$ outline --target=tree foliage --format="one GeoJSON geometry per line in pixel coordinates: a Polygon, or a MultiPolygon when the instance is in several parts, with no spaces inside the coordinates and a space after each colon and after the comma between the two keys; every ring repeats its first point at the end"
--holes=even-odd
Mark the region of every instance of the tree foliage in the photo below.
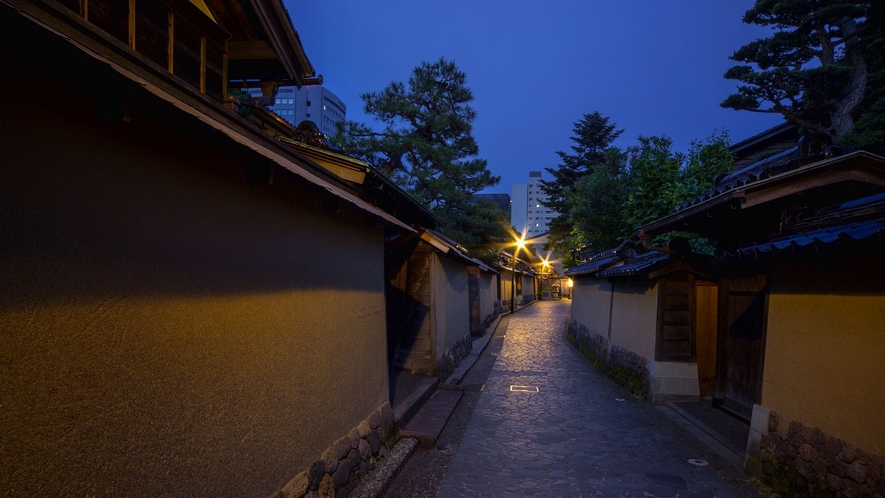
{"type": "Polygon", "coordinates": [[[724,107],[748,111],[780,114],[790,121],[808,130],[827,133],[837,142],[854,127],[854,112],[864,100],[868,85],[867,60],[869,45],[871,2],[850,2],[835,0],[757,0],[754,6],[742,17],[745,23],[772,27],[775,31],[770,37],[758,39],[738,49],[730,58],[740,63],[727,71],[724,77],[742,82],[737,91],[720,104],[724,107]]]}
{"type": "Polygon", "coordinates": [[[885,156],[885,2],[874,2],[869,12],[868,24],[870,34],[866,37],[868,41],[863,48],[868,70],[868,80],[867,91],[863,102],[854,110],[858,118],[852,131],[843,136],[842,141],[843,145],[865,150],[885,156]]]}
{"type": "Polygon", "coordinates": [[[432,63],[424,62],[414,69],[408,82],[392,82],[379,92],[369,92],[362,95],[365,113],[374,117],[381,129],[351,121],[339,124],[338,134],[332,139],[348,154],[362,159],[389,177],[439,218],[447,235],[468,247],[475,247],[507,239],[505,225],[501,224],[501,212],[489,203],[469,203],[473,194],[500,181],[500,177],[493,176],[487,168],[487,161],[478,157],[479,149],[471,130],[477,114],[470,105],[473,100],[473,93],[466,85],[466,75],[457,68],[455,62],[442,59],[432,63]]]}
{"type": "Polygon", "coordinates": [[[575,184],[573,193],[567,198],[573,224],[570,228],[570,237],[565,237],[560,244],[558,252],[564,260],[565,266],[574,266],[577,262],[573,259],[575,251],[589,246],[600,250],[615,246],[629,235],[629,229],[625,224],[622,208],[628,196],[627,179],[628,166],[626,153],[612,146],[605,153],[603,160],[594,167],[593,172],[579,179],[575,184]]]}
{"type": "Polygon", "coordinates": [[[597,111],[589,114],[584,114],[580,120],[574,123],[571,152],[556,151],[562,162],[555,168],[544,168],[552,177],[552,181],[541,180],[541,189],[548,197],[545,205],[560,215],[550,223],[550,240],[558,243],[569,236],[574,221],[571,216],[570,196],[574,192],[576,181],[593,171],[595,166],[604,162],[607,151],[611,145],[621,134],[624,130],[618,130],[616,123],[610,123],[610,119],[597,111]]]}
{"type": "MultiPolygon", "coordinates": [[[[641,226],[672,213],[682,203],[710,190],[715,177],[731,170],[734,158],[729,150],[730,140],[726,132],[713,134],[704,141],[693,141],[687,154],[673,151],[672,140],[666,137],[638,137],[638,144],[623,151],[611,147],[605,152],[604,159],[594,167],[593,171],[576,182],[574,191],[568,198],[573,220],[571,237],[565,240],[568,245],[559,247],[567,267],[578,263],[570,252],[581,249],[597,252],[615,247],[628,238],[641,226]]],[[[695,251],[708,251],[701,240],[695,237],[690,240],[695,251]]],[[[664,244],[674,233],[657,238],[653,243],[664,244]]]]}

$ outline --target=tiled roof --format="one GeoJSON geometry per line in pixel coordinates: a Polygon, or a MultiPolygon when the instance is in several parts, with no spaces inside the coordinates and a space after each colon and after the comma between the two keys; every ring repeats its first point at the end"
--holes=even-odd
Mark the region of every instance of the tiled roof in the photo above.
{"type": "Polygon", "coordinates": [[[793,167],[797,167],[799,163],[792,162],[799,158],[799,150],[797,146],[755,163],[715,181],[712,190],[695,198],[683,203],[676,208],[677,212],[700,203],[724,193],[750,184],[783,172],[793,167]]]}
{"type": "Polygon", "coordinates": [[[670,255],[667,253],[659,251],[651,251],[640,256],[628,259],[621,265],[616,265],[600,271],[596,275],[600,277],[621,276],[629,276],[642,274],[646,271],[659,263],[669,259],[670,255]]]}
{"type": "Polygon", "coordinates": [[[733,251],[727,251],[722,259],[726,261],[732,261],[757,258],[761,255],[784,251],[795,251],[812,245],[816,248],[820,245],[830,244],[839,240],[861,240],[885,232],[885,217],[872,220],[849,223],[833,227],[829,227],[773,239],[767,242],[746,246],[733,251]]]}
{"type": "Polygon", "coordinates": [[[581,276],[595,273],[598,277],[621,276],[630,276],[642,274],[647,270],[661,262],[669,259],[669,253],[653,250],[640,255],[633,255],[629,252],[616,252],[611,250],[596,254],[589,262],[564,272],[568,276],[581,276]]]}
{"type": "Polygon", "coordinates": [[[570,269],[565,272],[567,276],[588,274],[593,273],[606,266],[617,262],[621,260],[620,256],[616,255],[611,255],[607,257],[600,258],[570,269]]]}

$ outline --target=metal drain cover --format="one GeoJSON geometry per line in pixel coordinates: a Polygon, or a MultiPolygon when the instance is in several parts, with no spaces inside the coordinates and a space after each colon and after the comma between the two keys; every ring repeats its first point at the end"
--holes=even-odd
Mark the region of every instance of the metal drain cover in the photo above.
{"type": "Polygon", "coordinates": [[[510,387],[510,391],[513,392],[539,392],[539,388],[536,386],[529,386],[511,385],[510,387]]]}

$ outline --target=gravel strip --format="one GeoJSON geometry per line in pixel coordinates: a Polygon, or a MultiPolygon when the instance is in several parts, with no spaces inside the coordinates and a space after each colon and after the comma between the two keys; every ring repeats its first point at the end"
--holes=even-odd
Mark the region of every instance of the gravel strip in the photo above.
{"type": "Polygon", "coordinates": [[[399,440],[380,465],[369,473],[361,480],[359,485],[354,491],[352,495],[356,498],[375,498],[381,495],[388,486],[392,476],[396,475],[406,464],[418,446],[418,439],[404,438],[399,440]]]}

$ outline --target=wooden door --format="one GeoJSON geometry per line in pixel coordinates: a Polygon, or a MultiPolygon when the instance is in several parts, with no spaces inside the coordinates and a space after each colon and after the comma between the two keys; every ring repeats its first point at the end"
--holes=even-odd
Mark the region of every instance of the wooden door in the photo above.
{"type": "Polygon", "coordinates": [[[719,370],[724,377],[720,383],[723,407],[748,421],[751,417],[753,405],[760,402],[762,382],[768,290],[766,275],[757,275],[728,279],[727,290],[723,293],[725,300],[720,331],[725,333],[723,339],[724,368],[719,370]]]}
{"type": "Polygon", "coordinates": [[[717,339],[716,335],[718,315],[718,285],[711,282],[695,280],[695,310],[694,319],[695,325],[696,359],[698,367],[698,379],[701,398],[708,399],[714,397],[716,382],[716,349],[717,339]]]}

